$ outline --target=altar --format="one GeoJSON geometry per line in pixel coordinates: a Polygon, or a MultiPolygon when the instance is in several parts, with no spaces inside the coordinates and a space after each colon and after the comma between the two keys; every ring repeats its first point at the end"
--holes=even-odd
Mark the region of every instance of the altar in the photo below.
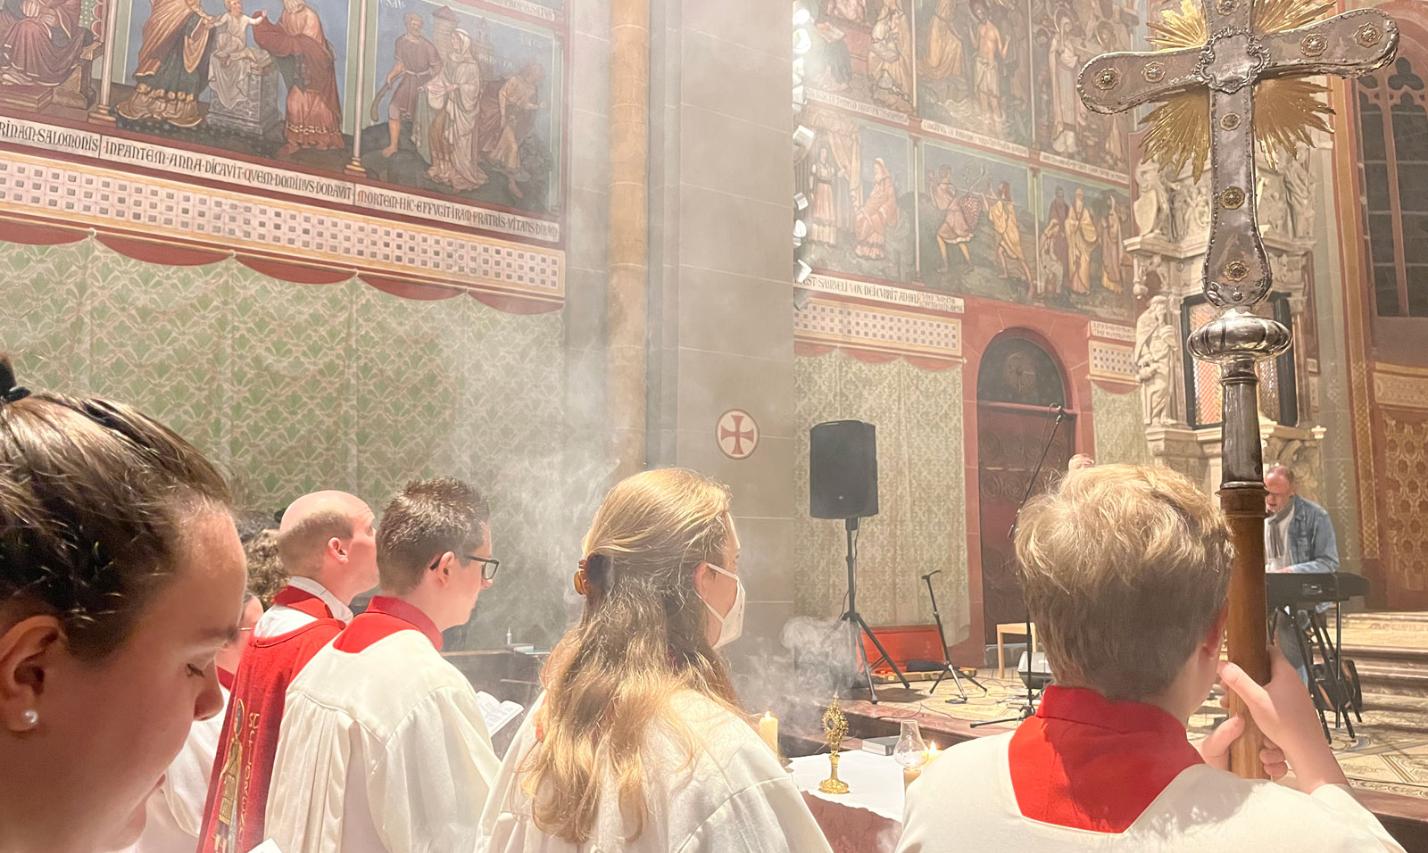
{"type": "Polygon", "coordinates": [[[901,833],[901,821],[905,798],[902,769],[892,756],[858,751],[845,751],[840,755],[839,777],[849,785],[849,792],[841,795],[826,794],[819,790],[819,784],[829,776],[829,756],[825,753],[791,759],[791,775],[835,853],[870,853],[894,850],[901,833]]]}

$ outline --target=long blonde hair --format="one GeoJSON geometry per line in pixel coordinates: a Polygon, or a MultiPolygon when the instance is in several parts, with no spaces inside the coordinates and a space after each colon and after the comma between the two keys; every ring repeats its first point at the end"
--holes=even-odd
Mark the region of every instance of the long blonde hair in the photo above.
{"type": "Polygon", "coordinates": [[[542,831],[578,844],[588,841],[598,812],[602,783],[609,773],[617,785],[621,812],[632,822],[630,839],[640,836],[648,812],[643,792],[646,773],[640,753],[648,726],[665,715],[671,697],[682,690],[693,690],[738,713],[737,703],[727,670],[706,639],[706,609],[692,581],[697,567],[705,561],[723,565],[729,541],[729,489],[692,471],[668,467],[635,475],[617,484],[602,502],[584,542],[587,600],[581,621],[557,644],[544,673],[547,691],[539,722],[543,739],[526,759],[524,789],[532,798],[535,823],[542,831]]]}

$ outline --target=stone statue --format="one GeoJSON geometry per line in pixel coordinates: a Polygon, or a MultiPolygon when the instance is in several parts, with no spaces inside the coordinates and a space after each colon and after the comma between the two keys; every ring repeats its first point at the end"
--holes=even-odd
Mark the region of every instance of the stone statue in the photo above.
{"type": "Polygon", "coordinates": [[[1264,172],[1260,174],[1258,190],[1258,221],[1261,233],[1284,237],[1290,237],[1289,208],[1285,200],[1284,182],[1279,176],[1269,172],[1264,172]]]}
{"type": "Polygon", "coordinates": [[[1173,379],[1174,361],[1177,351],[1177,331],[1171,315],[1168,297],[1164,294],[1157,294],[1151,298],[1149,305],[1137,320],[1135,335],[1136,341],[1132,355],[1141,389],[1143,405],[1143,423],[1148,426],[1173,423],[1170,407],[1173,379]]]}
{"type": "Polygon", "coordinates": [[[1269,258],[1276,287],[1285,292],[1302,297],[1308,285],[1306,274],[1307,254],[1290,254],[1271,252],[1269,258]]]}
{"type": "Polygon", "coordinates": [[[1174,239],[1180,242],[1193,242],[1204,238],[1208,235],[1210,211],[1208,201],[1208,176],[1202,176],[1199,181],[1187,176],[1176,182],[1171,192],[1171,204],[1172,232],[1174,239]]]}
{"type": "Polygon", "coordinates": [[[1292,233],[1295,238],[1312,239],[1315,221],[1315,213],[1313,193],[1313,182],[1310,165],[1310,148],[1298,148],[1292,157],[1284,158],[1282,170],[1289,208],[1292,215],[1292,233]]]}
{"type": "Polygon", "coordinates": [[[1133,214],[1139,235],[1143,237],[1162,236],[1164,225],[1164,212],[1168,205],[1166,189],[1160,168],[1151,158],[1145,158],[1137,166],[1136,179],[1138,195],[1133,204],[1133,214]]]}
{"type": "Polygon", "coordinates": [[[1152,290],[1163,289],[1165,283],[1164,256],[1157,254],[1137,254],[1133,259],[1133,295],[1137,301],[1145,299],[1152,290]]]}

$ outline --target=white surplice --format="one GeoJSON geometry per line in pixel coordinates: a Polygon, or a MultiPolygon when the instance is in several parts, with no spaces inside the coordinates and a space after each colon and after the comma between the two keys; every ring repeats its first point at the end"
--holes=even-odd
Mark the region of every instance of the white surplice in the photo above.
{"type": "Polygon", "coordinates": [[[472,687],[419,630],[399,630],[356,653],[339,651],[340,636],[314,656],[288,690],[266,818],[266,833],[284,853],[367,853],[376,851],[437,853],[474,851],[478,842],[480,811],[499,766],[472,687]]]}
{"type": "Polygon", "coordinates": [[[520,766],[537,743],[534,708],[509,749],[482,820],[489,853],[728,853],[826,853],[830,848],[801,795],[772,752],[747,723],[709,699],[693,692],[682,693],[672,699],[673,722],[652,724],[643,749],[645,796],[649,811],[641,836],[627,843],[613,781],[606,779],[591,841],[581,846],[544,833],[534,824],[530,800],[523,788],[520,766]],[[691,759],[677,729],[689,737],[694,753],[691,759]]]}
{"type": "Polygon", "coordinates": [[[903,832],[897,853],[949,853],[971,849],[992,853],[1033,850],[1042,853],[1203,853],[1210,851],[1313,851],[1317,853],[1367,853],[1402,850],[1368,809],[1361,805],[1347,788],[1327,784],[1307,795],[1281,784],[1260,780],[1246,780],[1201,763],[1183,769],[1123,833],[1105,833],[1029,819],[1021,813],[1011,777],[1008,748],[1012,734],[967,741],[944,752],[908,790],[903,832]]]}

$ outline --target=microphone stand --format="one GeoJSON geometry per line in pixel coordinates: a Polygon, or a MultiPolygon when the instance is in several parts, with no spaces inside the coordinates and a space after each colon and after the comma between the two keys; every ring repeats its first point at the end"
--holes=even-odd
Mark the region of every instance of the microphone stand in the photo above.
{"type": "MultiPolygon", "coordinates": [[[[940,574],[943,570],[936,570],[921,576],[928,589],[944,661],[942,669],[929,691],[929,696],[933,695],[940,683],[947,675],[951,675],[959,696],[946,700],[948,704],[961,704],[969,701],[966,692],[961,682],[962,677],[950,659],[943,625],[931,580],[933,576],[940,574]]],[[[986,694],[988,690],[973,675],[964,676],[986,694]]]]}
{"type": "MultiPolygon", "coordinates": [[[[1026,666],[1024,674],[1024,681],[1026,689],[1026,704],[1021,708],[1016,716],[972,723],[968,728],[979,728],[984,726],[1023,721],[1034,714],[1037,691],[1032,688],[1033,659],[1032,648],[1032,622],[1028,609],[1025,622],[1026,638],[1026,666]]],[[[1055,412],[1055,416],[1035,467],[1029,480],[1016,512],[1015,519],[1009,530],[1009,539],[1014,540],[1018,529],[1020,513],[1030,499],[1047,456],[1057,434],[1059,427],[1065,418],[1066,411],[1063,404],[1057,404],[1049,408],[1055,412]]]]}

